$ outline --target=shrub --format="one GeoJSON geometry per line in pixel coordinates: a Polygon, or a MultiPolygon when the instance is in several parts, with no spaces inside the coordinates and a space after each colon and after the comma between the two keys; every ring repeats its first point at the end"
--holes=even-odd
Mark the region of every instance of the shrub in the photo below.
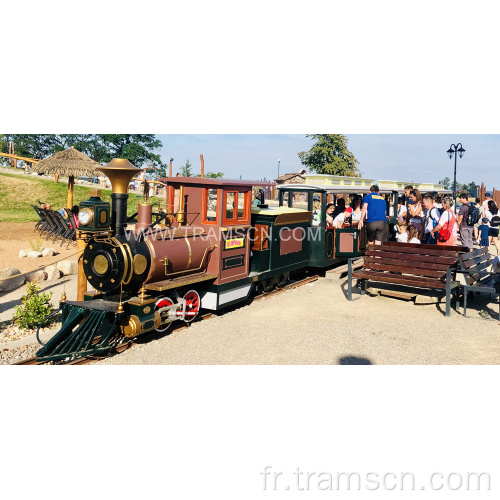
{"type": "Polygon", "coordinates": [[[38,235],[35,239],[35,240],[28,239],[28,242],[30,246],[33,251],[41,251],[42,247],[42,244],[41,239],[38,235]]]}
{"type": "Polygon", "coordinates": [[[37,328],[45,316],[51,314],[53,310],[50,300],[52,296],[52,292],[48,293],[40,293],[40,287],[36,282],[30,283],[26,283],[27,293],[21,299],[22,305],[16,306],[13,320],[19,327],[31,329],[37,328]]]}

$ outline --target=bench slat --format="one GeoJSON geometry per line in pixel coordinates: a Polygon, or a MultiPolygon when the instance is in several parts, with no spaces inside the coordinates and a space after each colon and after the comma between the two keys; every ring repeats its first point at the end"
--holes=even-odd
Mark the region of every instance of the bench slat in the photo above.
{"type": "Polygon", "coordinates": [[[490,254],[488,253],[471,259],[466,260],[466,261],[461,263],[463,269],[468,269],[472,267],[476,264],[479,264],[483,262],[491,262],[493,260],[490,254]]]}
{"type": "Polygon", "coordinates": [[[433,259],[430,263],[428,260],[423,261],[413,260],[408,259],[405,257],[404,259],[386,258],[382,259],[370,256],[366,257],[365,255],[365,263],[376,263],[380,264],[381,262],[388,265],[394,265],[407,267],[413,269],[423,269],[442,270],[446,271],[455,261],[452,258],[452,261],[447,263],[436,263],[433,259]]]}
{"type": "Polygon", "coordinates": [[[363,265],[363,269],[371,270],[386,271],[394,273],[403,273],[407,275],[420,276],[436,278],[445,278],[447,270],[436,270],[421,268],[411,268],[403,266],[384,263],[367,263],[363,265]]]}
{"type": "Polygon", "coordinates": [[[420,278],[412,276],[408,276],[398,275],[373,271],[356,271],[351,274],[354,278],[391,283],[411,285],[414,286],[426,288],[435,288],[446,289],[446,283],[438,279],[426,278],[420,278]]]}
{"type": "Polygon", "coordinates": [[[449,257],[433,256],[413,254],[398,254],[394,252],[373,251],[371,249],[366,251],[365,255],[374,257],[375,256],[383,258],[392,259],[402,259],[406,261],[421,262],[430,262],[438,264],[446,264],[449,266],[455,264],[457,261],[456,257],[449,257]]]}
{"type": "Polygon", "coordinates": [[[482,247],[478,249],[475,249],[460,256],[460,260],[465,263],[467,261],[476,257],[478,257],[487,253],[489,252],[488,247],[482,247]]]}
{"type": "MultiPolygon", "coordinates": [[[[434,256],[438,256],[453,257],[456,259],[459,254],[458,251],[439,250],[435,245],[424,245],[427,247],[431,246],[435,248],[429,248],[421,249],[424,251],[415,251],[419,248],[410,247],[403,244],[397,244],[400,246],[392,245],[387,245],[371,245],[367,248],[370,250],[381,251],[388,252],[403,254],[414,254],[434,256]]],[[[418,247],[423,246],[417,244],[418,247]]]]}
{"type": "MultiPolygon", "coordinates": [[[[437,245],[423,244],[402,243],[398,242],[388,242],[383,243],[384,246],[399,246],[403,245],[407,247],[418,249],[418,248],[423,249],[436,249],[437,245]]],[[[446,251],[461,252],[468,252],[468,248],[464,246],[450,245],[439,245],[438,247],[446,251]]]]}

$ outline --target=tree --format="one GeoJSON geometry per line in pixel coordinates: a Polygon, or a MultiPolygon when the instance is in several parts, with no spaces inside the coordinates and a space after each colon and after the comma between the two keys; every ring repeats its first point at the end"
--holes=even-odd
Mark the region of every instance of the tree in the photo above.
{"type": "Polygon", "coordinates": [[[473,181],[466,186],[465,186],[467,190],[471,195],[472,196],[477,196],[479,186],[473,181]]]}
{"type": "MultiPolygon", "coordinates": [[[[220,172],[215,173],[211,172],[207,172],[204,177],[207,178],[222,178],[224,177],[224,173],[220,172]]],[[[201,174],[197,176],[197,177],[201,177],[201,174]]]]}
{"type": "Polygon", "coordinates": [[[189,161],[190,160],[186,159],[186,163],[181,168],[181,176],[184,177],[190,177],[193,175],[191,170],[192,166],[189,161]]]}
{"type": "Polygon", "coordinates": [[[114,158],[125,158],[138,167],[148,164],[152,167],[165,167],[159,154],[162,144],[160,140],[156,138],[154,134],[62,134],[58,135],[52,134],[5,134],[5,139],[7,146],[0,144],[3,152],[8,152],[8,142],[13,141],[17,155],[41,159],[45,158],[59,151],[67,149],[73,146],[99,163],[107,163],[114,158]]]}
{"type": "Polygon", "coordinates": [[[309,134],[305,136],[317,141],[308,152],[302,152],[298,153],[301,163],[316,173],[323,174],[347,176],[360,176],[361,174],[357,167],[359,163],[356,159],[351,151],[347,148],[348,140],[345,135],[335,134],[309,134]]]}
{"type": "Polygon", "coordinates": [[[441,183],[445,189],[449,189],[451,180],[450,179],[449,177],[445,177],[444,179],[439,181],[440,185],[441,183]]]}
{"type": "Polygon", "coordinates": [[[2,147],[2,152],[8,153],[8,142],[14,142],[15,151],[15,155],[38,159],[42,159],[53,154],[57,151],[55,148],[58,143],[57,135],[53,134],[5,134],[4,136],[6,144],[2,147]]]}

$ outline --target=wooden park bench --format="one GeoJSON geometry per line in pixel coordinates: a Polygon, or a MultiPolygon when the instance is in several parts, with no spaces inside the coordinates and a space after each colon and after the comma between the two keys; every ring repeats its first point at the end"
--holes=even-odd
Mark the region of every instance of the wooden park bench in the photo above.
{"type": "Polygon", "coordinates": [[[446,290],[446,316],[450,316],[451,293],[459,290],[459,283],[455,280],[458,263],[458,256],[467,249],[461,246],[444,246],[389,242],[385,242],[381,245],[368,245],[362,269],[352,271],[352,259],[349,259],[348,282],[348,300],[352,300],[352,278],[361,279],[361,295],[365,293],[367,281],[372,281],[435,290],[446,290]]]}
{"type": "MultiPolygon", "coordinates": [[[[464,303],[464,316],[466,316],[467,306],[467,297],[470,292],[474,292],[491,295],[500,293],[500,273],[488,270],[493,263],[494,257],[489,254],[487,246],[480,248],[459,256],[460,267],[459,272],[465,275],[466,284],[462,285],[463,289],[464,303]]],[[[500,318],[500,298],[499,300],[499,320],[500,318]]]]}

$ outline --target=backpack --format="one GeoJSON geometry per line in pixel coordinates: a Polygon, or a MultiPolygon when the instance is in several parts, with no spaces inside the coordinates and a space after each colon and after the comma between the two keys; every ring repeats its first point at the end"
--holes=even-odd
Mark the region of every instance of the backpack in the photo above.
{"type": "Polygon", "coordinates": [[[466,221],[466,225],[469,226],[473,226],[480,221],[480,212],[478,207],[471,205],[468,208],[468,213],[466,221]]]}
{"type": "Polygon", "coordinates": [[[499,227],[500,225],[500,216],[498,215],[494,215],[491,220],[490,223],[490,227],[495,228],[499,227]]]}

